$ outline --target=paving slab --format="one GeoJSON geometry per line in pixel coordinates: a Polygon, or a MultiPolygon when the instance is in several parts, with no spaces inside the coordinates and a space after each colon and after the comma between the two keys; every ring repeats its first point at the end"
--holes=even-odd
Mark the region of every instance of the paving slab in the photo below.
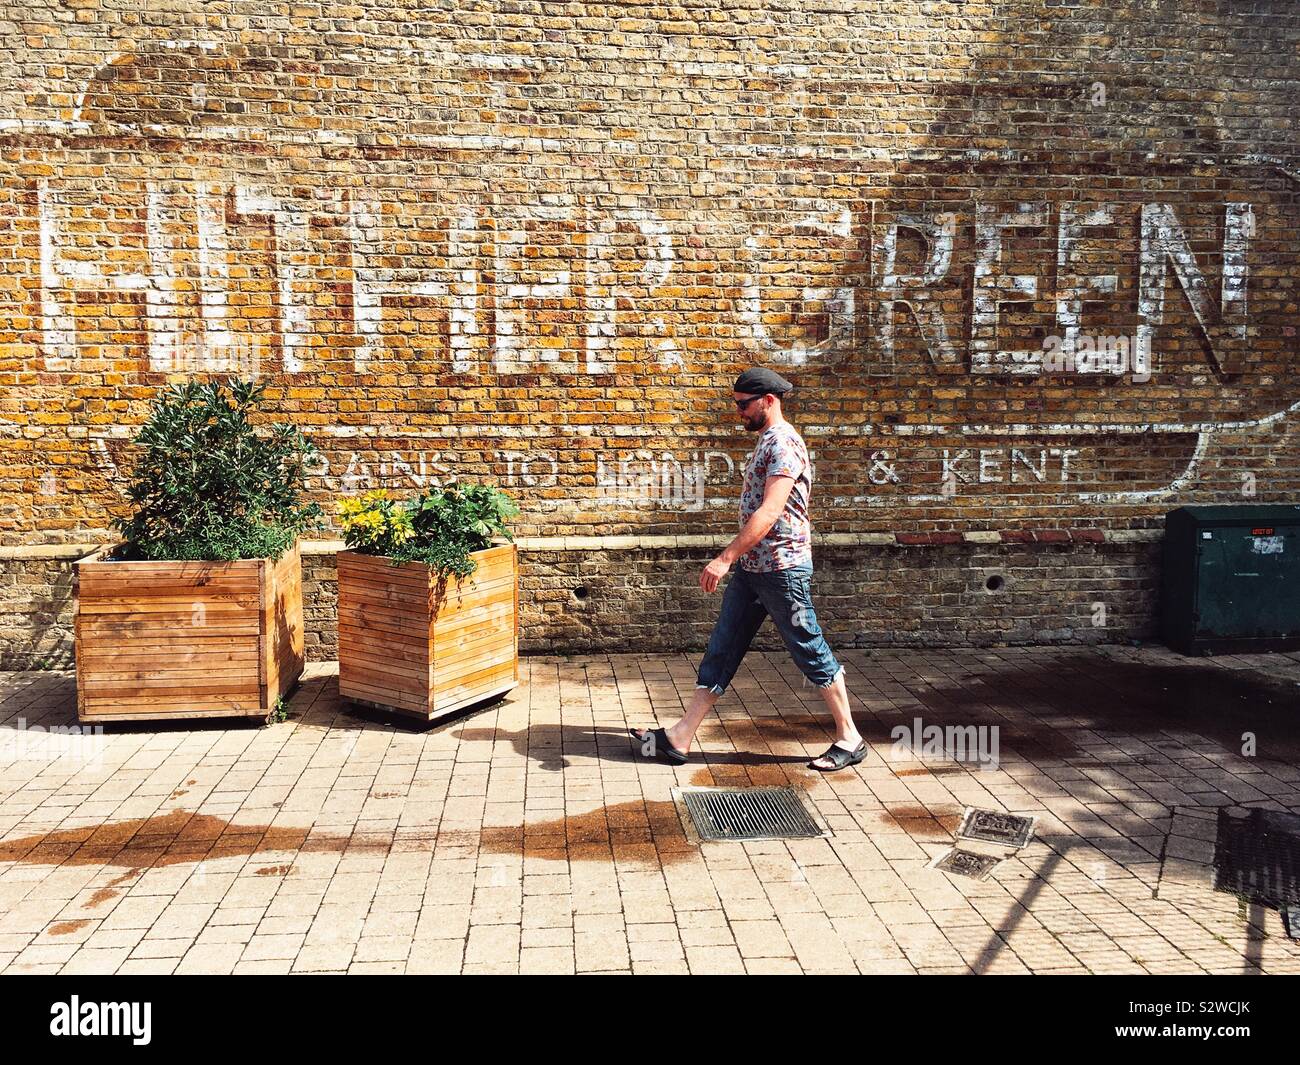
{"type": "Polygon", "coordinates": [[[1190,661],[1155,646],[842,651],[855,716],[870,748],[866,761],[842,774],[822,775],[805,766],[832,738],[822,701],[783,654],[753,652],[700,732],[688,765],[672,768],[640,760],[626,729],[674,721],[694,689],[697,655],[526,656],[519,686],[504,700],[423,729],[340,705],[334,664],[312,664],[289,702],[289,720],[268,726],[168,723],[108,727],[59,747],[22,741],[21,729],[76,726],[74,676],[61,672],[0,673],[0,747],[0,972],[135,973],[1004,973],[1300,972],[1300,944],[1287,938],[1276,910],[1213,890],[1213,865],[1219,808],[1300,810],[1300,655],[1253,655],[1190,661]],[[829,831],[825,838],[700,844],[686,831],[672,793],[683,786],[793,786],[829,831]],[[1001,858],[986,881],[949,875],[929,865],[950,847],[967,806],[1038,818],[1033,841],[1001,858]]]}

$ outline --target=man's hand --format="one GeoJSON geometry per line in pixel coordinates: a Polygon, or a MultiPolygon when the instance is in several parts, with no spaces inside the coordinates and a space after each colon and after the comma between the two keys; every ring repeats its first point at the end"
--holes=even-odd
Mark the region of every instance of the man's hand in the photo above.
{"type": "Polygon", "coordinates": [[[793,476],[781,474],[767,477],[763,501],[733,541],[701,572],[700,585],[706,592],[713,592],[734,563],[763,539],[782,513],[795,481],[793,476]]]}
{"type": "Polygon", "coordinates": [[[702,572],[699,581],[700,585],[706,592],[711,593],[715,591],[723,577],[730,571],[732,561],[723,554],[718,556],[709,563],[702,572]]]}

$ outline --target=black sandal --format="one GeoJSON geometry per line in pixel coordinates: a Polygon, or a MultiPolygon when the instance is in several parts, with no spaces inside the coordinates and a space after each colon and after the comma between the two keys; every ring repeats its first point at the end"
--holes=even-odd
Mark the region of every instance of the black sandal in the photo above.
{"type": "Polygon", "coordinates": [[[651,730],[629,730],[629,733],[639,746],[639,752],[643,757],[660,759],[671,765],[678,766],[686,764],[688,760],[687,755],[675,749],[667,739],[666,732],[662,727],[651,730]],[[648,753],[645,749],[648,743],[650,749],[648,753]]]}
{"type": "Polygon", "coordinates": [[[820,772],[826,773],[833,772],[858,764],[865,759],[867,752],[867,746],[864,740],[855,751],[851,752],[835,743],[822,755],[808,763],[808,767],[820,772]],[[820,766],[815,763],[821,760],[831,761],[831,766],[820,766]]]}

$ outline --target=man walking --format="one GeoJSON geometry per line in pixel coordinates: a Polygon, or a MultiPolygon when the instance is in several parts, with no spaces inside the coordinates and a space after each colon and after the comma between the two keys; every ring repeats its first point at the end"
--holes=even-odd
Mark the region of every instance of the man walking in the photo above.
{"type": "Polygon", "coordinates": [[[843,673],[816,620],[810,593],[812,566],[809,508],[811,469],[805,445],[798,432],[782,416],[782,399],[794,386],[772,370],[751,367],[736,378],[733,397],[746,430],[760,434],[745,473],[740,506],[741,530],[732,542],[703,569],[699,584],[711,594],[734,564],[739,563],[724,593],[721,609],[698,673],[696,690],[682,718],[672,727],[632,731],[643,755],[678,765],[685,763],[697,729],[731,681],[764,618],[770,616],[799,668],[820,690],[834,721],[836,740],[824,754],[807,764],[814,769],[828,773],[862,762],[867,750],[851,716],[843,673]]]}

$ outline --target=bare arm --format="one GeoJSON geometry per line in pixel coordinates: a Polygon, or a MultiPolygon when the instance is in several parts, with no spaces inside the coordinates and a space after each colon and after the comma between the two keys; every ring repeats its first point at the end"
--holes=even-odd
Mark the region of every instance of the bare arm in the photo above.
{"type": "Polygon", "coordinates": [[[794,476],[782,475],[767,478],[762,502],[730,544],[705,568],[700,577],[700,585],[707,592],[715,591],[722,578],[736,561],[761,541],[780,517],[795,483],[794,476]]]}

